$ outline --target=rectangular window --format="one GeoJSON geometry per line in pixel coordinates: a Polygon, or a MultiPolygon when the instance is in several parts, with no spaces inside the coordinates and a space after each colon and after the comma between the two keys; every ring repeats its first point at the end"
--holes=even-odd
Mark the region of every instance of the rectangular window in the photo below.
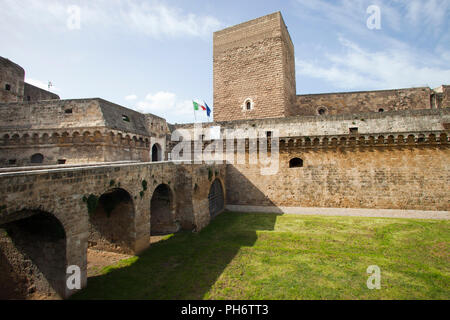
{"type": "Polygon", "coordinates": [[[351,134],[357,134],[358,132],[358,128],[354,127],[356,128],[349,128],[350,135],[351,134]]]}
{"type": "Polygon", "coordinates": [[[122,120],[126,122],[130,122],[130,120],[128,116],[124,115],[122,115],[122,120]]]}
{"type": "Polygon", "coordinates": [[[66,163],[66,159],[58,159],[58,165],[62,165],[66,163]]]}
{"type": "Polygon", "coordinates": [[[10,91],[11,89],[11,88],[10,84],[6,84],[5,86],[5,90],[10,91]]]}

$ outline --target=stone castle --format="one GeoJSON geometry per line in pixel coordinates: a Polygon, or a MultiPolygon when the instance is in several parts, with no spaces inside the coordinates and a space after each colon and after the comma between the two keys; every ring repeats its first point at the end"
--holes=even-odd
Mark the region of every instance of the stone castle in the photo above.
{"type": "MultiPolygon", "coordinates": [[[[279,172],[274,176],[261,175],[260,164],[209,163],[193,164],[172,162],[174,144],[172,134],[180,128],[195,133],[194,124],[173,125],[153,114],[143,114],[99,98],[62,100],[57,95],[24,83],[24,69],[5,58],[0,58],[0,223],[0,258],[0,282],[15,284],[0,293],[0,297],[27,297],[36,291],[68,298],[75,291],[66,287],[66,266],[75,265],[81,268],[83,288],[87,283],[86,248],[132,253],[140,252],[148,247],[150,234],[172,233],[181,230],[200,230],[225,209],[247,212],[297,213],[307,208],[354,208],[408,210],[426,210],[431,217],[448,214],[450,206],[448,132],[450,128],[450,86],[358,92],[296,95],[294,47],[281,14],[277,12],[214,33],[214,123],[206,126],[220,127],[222,133],[228,129],[267,128],[267,139],[271,140],[271,129],[279,132],[279,172]],[[46,232],[31,229],[45,226],[46,232]]],[[[246,160],[251,140],[243,138],[247,151],[246,160]]],[[[201,141],[204,149],[211,141],[201,141]]]]}

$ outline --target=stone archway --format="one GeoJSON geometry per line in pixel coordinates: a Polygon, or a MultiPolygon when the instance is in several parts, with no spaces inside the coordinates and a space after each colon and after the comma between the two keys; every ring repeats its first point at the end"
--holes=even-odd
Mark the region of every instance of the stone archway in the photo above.
{"type": "Polygon", "coordinates": [[[152,162],[157,162],[162,161],[162,150],[161,146],[157,143],[155,143],[152,148],[151,152],[151,156],[152,162]]]}
{"type": "Polygon", "coordinates": [[[208,193],[209,209],[210,217],[213,218],[215,217],[222,212],[225,208],[225,202],[224,193],[223,189],[222,184],[219,179],[215,179],[210,188],[209,195],[208,193]]]}
{"type": "Polygon", "coordinates": [[[173,198],[173,194],[169,186],[165,184],[160,184],[155,190],[152,197],[151,202],[151,208],[150,212],[151,216],[151,235],[161,235],[174,233],[180,231],[180,226],[179,222],[175,218],[175,202],[173,198]]]}
{"type": "Polygon", "coordinates": [[[55,216],[49,213],[41,211],[32,211],[25,210],[20,213],[27,218],[4,224],[0,228],[0,299],[21,299],[64,298],[66,294],[66,267],[67,263],[66,250],[66,234],[63,226],[55,216]]]}
{"type": "MultiPolygon", "coordinates": [[[[134,204],[131,195],[124,189],[118,188],[107,191],[97,199],[96,207],[94,202],[95,211],[90,213],[89,219],[90,223],[90,228],[88,244],[91,249],[129,254],[134,252],[134,219],[135,215],[134,204]]],[[[90,200],[88,198],[87,201],[96,202],[95,197],[90,200]]]]}

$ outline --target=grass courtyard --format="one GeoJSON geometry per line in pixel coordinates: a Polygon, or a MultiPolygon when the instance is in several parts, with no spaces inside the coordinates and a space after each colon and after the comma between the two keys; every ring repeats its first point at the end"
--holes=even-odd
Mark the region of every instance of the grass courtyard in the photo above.
{"type": "Polygon", "coordinates": [[[376,218],[305,216],[265,214],[249,214],[225,212],[219,216],[206,228],[198,233],[184,232],[169,236],[141,254],[103,269],[98,276],[89,278],[88,287],[71,298],[76,299],[290,299],[450,299],[450,221],[376,218]],[[366,283],[369,276],[366,272],[369,265],[378,265],[381,270],[381,290],[368,290],[366,283]]]}

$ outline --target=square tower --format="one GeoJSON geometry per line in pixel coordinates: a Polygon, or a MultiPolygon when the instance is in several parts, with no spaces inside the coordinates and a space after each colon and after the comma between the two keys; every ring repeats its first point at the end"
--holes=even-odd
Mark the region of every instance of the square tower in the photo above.
{"type": "Polygon", "coordinates": [[[214,121],[226,121],[246,119],[278,118],[292,115],[291,109],[295,106],[296,92],[294,47],[280,11],[214,33],[213,63],[214,73],[214,121]]]}

